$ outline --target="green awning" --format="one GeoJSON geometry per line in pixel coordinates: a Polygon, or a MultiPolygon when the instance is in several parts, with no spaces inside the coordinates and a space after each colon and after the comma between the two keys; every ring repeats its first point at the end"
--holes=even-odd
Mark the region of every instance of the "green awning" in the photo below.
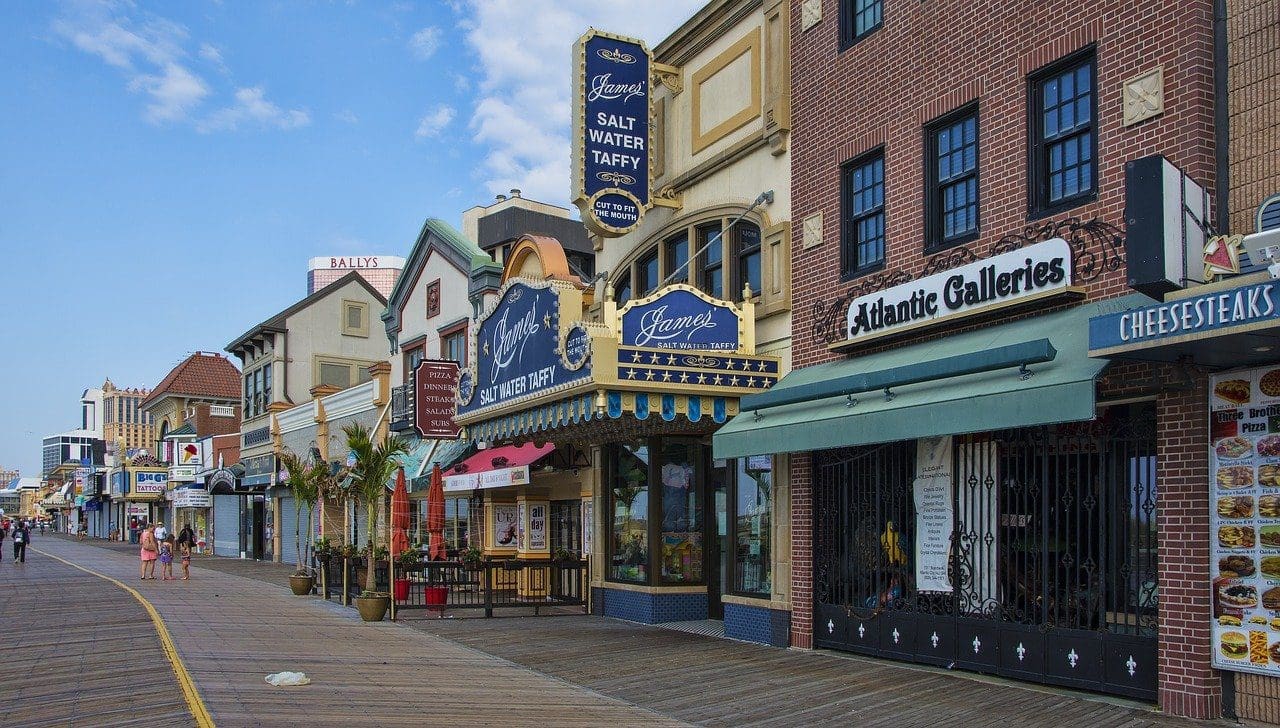
{"type": "Polygon", "coordinates": [[[891,398],[881,390],[832,396],[753,411],[750,398],[743,398],[740,414],[714,434],[713,451],[716,458],[819,450],[950,434],[960,434],[1053,423],[1091,420],[1095,415],[1095,378],[1109,362],[1088,357],[1088,318],[1099,313],[1099,303],[1093,303],[874,354],[794,370],[777,383],[766,396],[777,398],[798,387],[821,388],[823,384],[863,374],[865,382],[924,380],[890,387],[891,398]],[[1024,377],[1018,364],[956,376],[945,376],[946,369],[980,368],[981,361],[999,363],[1003,352],[1044,349],[1045,339],[1056,353],[1051,361],[1027,364],[1030,376],[1024,377]]]}

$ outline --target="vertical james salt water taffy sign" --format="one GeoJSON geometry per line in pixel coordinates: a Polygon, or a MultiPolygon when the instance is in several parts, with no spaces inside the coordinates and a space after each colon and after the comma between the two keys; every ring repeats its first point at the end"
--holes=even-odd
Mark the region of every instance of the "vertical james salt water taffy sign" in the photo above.
{"type": "Polygon", "coordinates": [[[651,90],[652,55],[642,41],[592,29],[581,37],[575,47],[575,87],[573,201],[579,207],[584,224],[594,233],[607,237],[620,236],[634,229],[650,204],[651,90]]]}

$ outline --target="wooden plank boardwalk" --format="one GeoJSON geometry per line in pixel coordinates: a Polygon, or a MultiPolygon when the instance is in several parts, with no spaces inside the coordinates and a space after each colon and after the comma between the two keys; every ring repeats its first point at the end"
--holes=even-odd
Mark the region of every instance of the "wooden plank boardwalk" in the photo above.
{"type": "MultiPolygon", "coordinates": [[[[250,579],[196,567],[190,582],[138,581],[136,556],[60,539],[41,539],[36,548],[124,581],[140,591],[159,611],[217,726],[230,726],[471,725],[651,726],[680,724],[642,708],[548,676],[448,640],[390,623],[363,624],[354,612],[313,597],[294,597],[284,584],[250,579]],[[284,670],[305,671],[314,684],[297,688],[276,688],[265,683],[265,675],[284,670]]],[[[122,591],[108,582],[95,579],[73,603],[54,597],[71,571],[36,552],[25,565],[29,578],[49,584],[44,596],[90,628],[102,600],[122,591]]],[[[134,701],[124,683],[121,690],[94,693],[104,706],[118,707],[134,701]]],[[[6,601],[4,611],[22,612],[35,608],[32,597],[22,594],[6,601]]],[[[0,595],[14,594],[8,563],[0,574],[0,595]]],[[[24,693],[22,710],[43,724],[42,705],[26,705],[31,693],[24,693]]],[[[38,690],[43,678],[32,675],[28,690],[38,690]]],[[[73,680],[57,688],[71,693],[79,690],[73,680]]],[[[100,670],[89,664],[83,676],[96,675],[100,670]]],[[[167,725],[190,725],[191,719],[174,720],[167,725]]],[[[153,672],[161,676],[172,686],[172,673],[153,672]]],[[[61,641],[58,630],[51,628],[50,640],[61,641]]],[[[131,636],[143,640],[145,629],[131,636]]],[[[0,708],[0,720],[11,714],[0,708]]]]}
{"type": "Polygon", "coordinates": [[[820,651],[799,651],[765,647],[597,617],[562,617],[479,620],[412,620],[407,625],[484,651],[499,651],[508,660],[688,723],[713,726],[883,726],[887,728],[963,726],[1080,726],[1120,728],[1227,725],[1226,721],[1198,722],[1167,717],[1144,705],[1122,701],[1101,701],[1074,692],[1042,688],[820,651]]]}
{"type": "MultiPolygon", "coordinates": [[[[16,566],[8,556],[0,563],[0,697],[0,720],[7,725],[38,726],[190,726],[193,721],[152,623],[143,606],[123,590],[99,578],[29,551],[26,564],[16,566]]],[[[48,541],[37,537],[35,548],[43,548],[48,541]]]]}

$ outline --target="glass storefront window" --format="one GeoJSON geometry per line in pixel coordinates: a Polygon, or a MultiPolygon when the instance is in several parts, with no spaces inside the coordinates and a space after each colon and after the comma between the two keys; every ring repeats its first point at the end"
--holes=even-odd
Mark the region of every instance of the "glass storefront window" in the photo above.
{"type": "Polygon", "coordinates": [[[700,582],[703,578],[703,524],[701,495],[697,486],[695,464],[700,452],[698,447],[691,443],[666,441],[662,444],[659,475],[662,487],[661,499],[662,515],[662,550],[661,573],[662,581],[674,583],[700,582]]]}
{"type": "Polygon", "coordinates": [[[771,590],[771,510],[772,482],[771,457],[765,456],[737,460],[736,493],[734,508],[734,592],[770,594],[771,590]]]}
{"type": "Polygon", "coordinates": [[[609,569],[610,578],[618,580],[644,582],[648,581],[649,547],[648,539],[649,527],[649,448],[642,443],[616,446],[610,465],[609,481],[612,520],[609,569]]]}

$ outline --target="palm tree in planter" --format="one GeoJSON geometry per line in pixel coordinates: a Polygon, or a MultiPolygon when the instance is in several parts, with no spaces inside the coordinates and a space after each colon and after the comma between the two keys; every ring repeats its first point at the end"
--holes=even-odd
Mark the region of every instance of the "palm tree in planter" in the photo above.
{"type": "Polygon", "coordinates": [[[391,480],[400,464],[400,457],[408,452],[407,442],[397,436],[391,436],[381,443],[374,445],[369,430],[359,423],[344,426],[348,448],[355,456],[355,465],[350,469],[351,489],[364,504],[368,520],[366,532],[368,540],[364,590],[356,601],[362,618],[367,621],[381,621],[389,605],[389,594],[376,592],[376,555],[379,548],[377,544],[377,516],[385,499],[387,483],[391,480]]]}
{"type": "Polygon", "coordinates": [[[279,455],[279,460],[287,474],[286,483],[292,491],[295,509],[295,536],[296,570],[290,578],[291,587],[295,595],[309,594],[314,584],[314,577],[307,566],[308,548],[311,542],[312,524],[312,512],[320,494],[321,481],[328,475],[325,463],[305,461],[291,450],[285,449],[279,455]],[[302,513],[305,508],[306,514],[306,531],[308,535],[305,544],[301,537],[302,513]]]}

